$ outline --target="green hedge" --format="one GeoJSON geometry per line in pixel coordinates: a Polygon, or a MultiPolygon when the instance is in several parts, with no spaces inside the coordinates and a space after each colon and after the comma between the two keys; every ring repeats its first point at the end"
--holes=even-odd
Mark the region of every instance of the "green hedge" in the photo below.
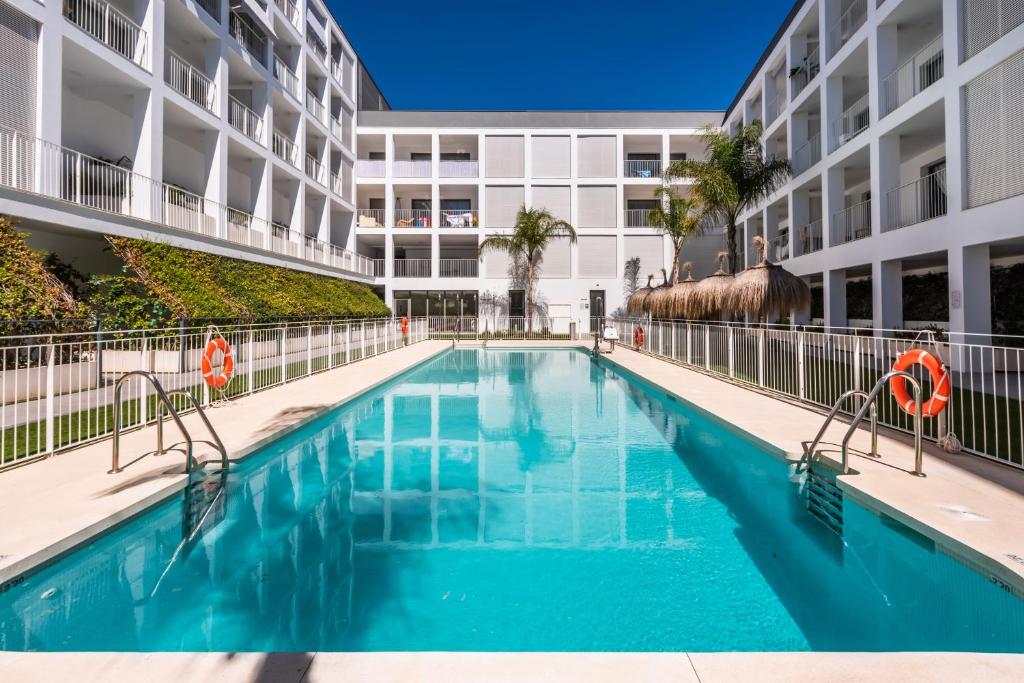
{"type": "Polygon", "coordinates": [[[75,298],[74,293],[52,272],[47,268],[47,254],[30,249],[27,243],[27,235],[16,229],[10,219],[0,218],[0,320],[13,321],[79,318],[87,316],[87,308],[75,298]]]}

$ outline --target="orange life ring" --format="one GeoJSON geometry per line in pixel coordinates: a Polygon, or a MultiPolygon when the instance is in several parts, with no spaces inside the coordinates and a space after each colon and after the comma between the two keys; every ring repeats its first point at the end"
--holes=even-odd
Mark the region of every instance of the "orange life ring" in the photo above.
{"type": "MultiPolygon", "coordinates": [[[[912,349],[903,353],[896,361],[893,366],[893,370],[906,372],[912,366],[916,364],[922,365],[929,371],[934,389],[932,395],[921,408],[921,416],[926,417],[935,417],[946,408],[951,395],[951,380],[945,367],[939,359],[927,351],[920,349],[912,349]]],[[[916,403],[907,390],[905,377],[894,377],[891,381],[891,388],[892,394],[903,411],[912,415],[916,413],[916,403]]]]}
{"type": "Polygon", "coordinates": [[[409,319],[404,315],[401,319],[401,332],[403,336],[407,336],[409,331],[409,319]]]}
{"type": "Polygon", "coordinates": [[[634,347],[638,350],[643,346],[645,339],[645,334],[642,326],[637,326],[634,330],[633,337],[634,347]]]}
{"type": "Polygon", "coordinates": [[[219,336],[215,336],[210,338],[203,352],[201,363],[201,368],[204,380],[208,386],[218,389],[225,387],[233,376],[234,364],[231,348],[225,338],[219,336]],[[214,374],[213,367],[213,356],[219,350],[223,355],[223,367],[219,374],[214,374]]]}

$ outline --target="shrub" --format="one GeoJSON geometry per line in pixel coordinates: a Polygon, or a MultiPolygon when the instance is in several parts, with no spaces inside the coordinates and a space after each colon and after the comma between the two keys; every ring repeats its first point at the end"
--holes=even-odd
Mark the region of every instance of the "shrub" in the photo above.
{"type": "Polygon", "coordinates": [[[32,249],[27,245],[27,235],[16,229],[11,221],[0,217],[0,320],[8,321],[78,319],[88,315],[88,308],[75,299],[71,290],[45,267],[46,254],[32,249]]]}

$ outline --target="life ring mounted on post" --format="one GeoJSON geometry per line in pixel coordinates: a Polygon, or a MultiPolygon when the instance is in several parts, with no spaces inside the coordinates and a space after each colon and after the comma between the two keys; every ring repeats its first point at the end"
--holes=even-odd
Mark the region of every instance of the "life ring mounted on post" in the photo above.
{"type": "MultiPolygon", "coordinates": [[[[934,354],[922,349],[910,349],[899,356],[893,366],[894,371],[908,372],[909,368],[917,364],[924,366],[930,374],[933,390],[931,397],[921,405],[921,417],[935,417],[946,409],[951,395],[951,382],[949,374],[944,365],[934,354]]],[[[907,390],[905,377],[897,376],[891,379],[891,388],[892,394],[902,410],[913,416],[917,409],[916,403],[907,390]]]]}
{"type": "Polygon", "coordinates": [[[220,390],[222,395],[225,388],[233,377],[234,369],[234,360],[231,347],[228,342],[215,327],[211,326],[209,330],[206,344],[201,358],[201,369],[204,381],[211,388],[220,390]],[[219,352],[222,356],[222,365],[219,372],[214,372],[214,357],[219,352]]]}
{"type": "Polygon", "coordinates": [[[645,333],[643,327],[638,325],[634,329],[633,338],[634,348],[638,351],[643,347],[645,339],[645,333]]]}
{"type": "Polygon", "coordinates": [[[403,336],[407,336],[409,332],[409,320],[407,316],[402,316],[400,322],[401,328],[401,332],[403,336]]]}

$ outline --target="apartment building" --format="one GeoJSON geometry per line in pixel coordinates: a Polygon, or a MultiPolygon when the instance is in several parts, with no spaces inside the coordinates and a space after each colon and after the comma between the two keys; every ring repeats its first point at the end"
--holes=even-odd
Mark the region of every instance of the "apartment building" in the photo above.
{"type": "MultiPolygon", "coordinates": [[[[771,256],[808,281],[817,295],[810,311],[795,312],[795,319],[892,328],[934,322],[955,331],[988,333],[992,319],[990,283],[992,270],[1024,260],[1024,113],[1024,5],[1014,0],[802,0],[795,5],[729,108],[724,112],[458,112],[392,111],[340,26],[321,0],[236,0],[0,0],[0,213],[16,217],[36,244],[68,256],[86,271],[106,268],[100,234],[129,235],[371,283],[398,313],[518,315],[526,310],[520,271],[499,254],[480,256],[479,244],[487,235],[509,232],[518,206],[544,207],[578,228],[578,243],[556,242],[546,251],[537,283],[538,300],[549,317],[579,319],[617,310],[629,288],[672,264],[669,243],[646,222],[662,172],[672,160],[702,156],[701,127],[763,121],[765,152],[790,158],[794,176],[772,196],[740,217],[741,268],[757,259],[749,240],[759,233],[771,242],[771,256]],[[918,322],[904,315],[904,278],[919,273],[943,274],[949,314],[918,322]],[[851,292],[870,290],[868,311],[851,303],[851,292]]],[[[697,263],[697,277],[710,271],[723,237],[720,229],[687,245],[683,257],[697,263]]]]}

